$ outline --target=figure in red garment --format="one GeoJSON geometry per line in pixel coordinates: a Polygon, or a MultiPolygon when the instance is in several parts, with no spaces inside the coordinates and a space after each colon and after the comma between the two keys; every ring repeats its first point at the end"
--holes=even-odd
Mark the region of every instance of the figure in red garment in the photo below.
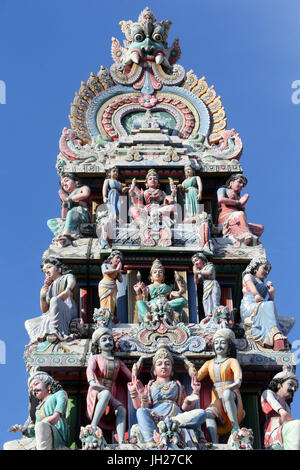
{"type": "MultiPolygon", "coordinates": [[[[115,417],[115,426],[117,433],[119,445],[123,442],[126,428],[126,410],[124,404],[119,399],[119,387],[117,391],[117,378],[122,374],[128,383],[133,379],[130,371],[122,361],[114,357],[114,342],[112,332],[109,328],[100,328],[94,331],[92,339],[92,353],[89,359],[86,373],[89,386],[87,397],[87,413],[91,421],[91,426],[96,432],[98,424],[106,430],[108,425],[104,416],[106,413],[107,419],[115,417]]],[[[121,398],[125,401],[126,395],[121,398]]]]}

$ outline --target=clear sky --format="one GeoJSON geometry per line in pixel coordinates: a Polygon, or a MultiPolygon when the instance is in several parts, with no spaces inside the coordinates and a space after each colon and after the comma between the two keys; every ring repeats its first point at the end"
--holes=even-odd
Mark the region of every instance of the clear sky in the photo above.
{"type": "MultiPolygon", "coordinates": [[[[159,20],[168,19],[173,22],[169,34],[169,44],[176,36],[180,38],[182,53],[179,63],[187,70],[193,69],[199,78],[205,76],[209,85],[213,84],[226,110],[229,128],[233,127],[240,133],[244,146],[241,164],[249,182],[247,188],[250,198],[247,205],[248,221],[265,224],[262,241],[272,266],[270,277],[276,288],[276,305],[280,315],[296,316],[296,324],[288,338],[300,352],[299,292],[299,211],[300,105],[292,102],[293,92],[297,103],[300,96],[291,84],[300,78],[299,26],[300,2],[295,0],[153,0],[145,3],[138,0],[106,2],[99,0],[0,0],[0,169],[2,193],[1,223],[1,315],[0,340],[6,344],[6,364],[0,364],[0,449],[4,441],[17,437],[6,432],[10,425],[24,422],[27,416],[27,375],[22,355],[29,338],[24,328],[24,320],[39,315],[39,292],[43,279],[40,269],[42,253],[48,248],[52,235],[46,224],[48,218],[59,216],[58,181],[55,166],[59,139],[63,127],[70,127],[68,117],[71,102],[82,81],[86,81],[91,72],[97,73],[101,65],[108,67],[113,63],[110,54],[111,36],[124,40],[118,21],[131,19],[135,21],[143,8],[149,5],[159,20]]],[[[293,415],[300,420],[300,390],[294,400],[293,415]]]]}

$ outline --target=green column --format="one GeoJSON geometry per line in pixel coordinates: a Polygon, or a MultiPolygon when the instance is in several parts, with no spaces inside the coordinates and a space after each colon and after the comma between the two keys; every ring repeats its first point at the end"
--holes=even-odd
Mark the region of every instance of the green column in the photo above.
{"type": "Polygon", "coordinates": [[[75,396],[69,396],[68,401],[67,415],[69,431],[69,444],[71,449],[76,449],[76,440],[77,408],[77,397],[75,396]]]}
{"type": "Polygon", "coordinates": [[[258,394],[244,393],[242,396],[243,405],[246,415],[241,425],[242,427],[251,428],[254,434],[254,440],[253,449],[263,449],[260,429],[259,414],[259,404],[260,398],[258,394]]]}

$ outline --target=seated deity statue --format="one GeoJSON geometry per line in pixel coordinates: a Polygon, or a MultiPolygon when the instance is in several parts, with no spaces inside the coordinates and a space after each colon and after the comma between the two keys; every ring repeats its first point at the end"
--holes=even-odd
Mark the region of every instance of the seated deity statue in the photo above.
{"type": "Polygon", "coordinates": [[[170,180],[171,195],[167,195],[163,190],[159,189],[159,179],[156,170],[148,170],[146,177],[146,189],[145,191],[136,187],[136,181],[133,179],[129,192],[132,204],[129,211],[134,223],[139,227],[141,234],[141,244],[144,246],[168,246],[172,245],[170,228],[172,224],[172,216],[175,212],[175,197],[177,189],[171,177],[170,180]]]}
{"type": "Polygon", "coordinates": [[[185,443],[192,440],[190,434],[194,428],[200,432],[202,423],[206,420],[206,413],[202,410],[198,409],[196,414],[188,419],[179,419],[182,413],[192,410],[199,405],[199,385],[195,380],[191,380],[192,394],[186,397],[185,389],[179,381],[173,379],[174,369],[174,359],[169,349],[166,345],[162,344],[158,346],[152,361],[152,372],[153,378],[145,387],[133,372],[132,380],[128,385],[129,392],[135,409],[140,437],[140,442],[148,448],[154,448],[158,446],[154,439],[156,435],[164,422],[169,427],[167,421],[170,418],[172,422],[183,430],[185,443]]]}
{"type": "Polygon", "coordinates": [[[72,320],[77,317],[77,307],[73,298],[73,294],[76,284],[76,280],[74,276],[66,266],[61,263],[61,261],[54,257],[48,257],[43,262],[41,266],[42,270],[45,275],[45,280],[40,292],[40,307],[42,311],[42,316],[27,320],[25,323],[25,327],[29,335],[31,342],[37,341],[41,342],[46,340],[50,342],[62,341],[70,335],[70,324],[72,320]]]}
{"type": "Polygon", "coordinates": [[[258,241],[264,230],[264,226],[257,224],[249,224],[246,217],[245,206],[249,198],[249,194],[240,195],[242,189],[246,186],[247,182],[246,177],[240,174],[235,174],[230,177],[225,184],[224,187],[219,188],[217,192],[218,200],[220,210],[219,214],[218,223],[222,226],[223,236],[230,238],[235,246],[250,245],[257,245],[258,241]]]}
{"type": "Polygon", "coordinates": [[[271,265],[265,257],[253,258],[243,273],[243,296],[240,308],[240,314],[247,337],[260,347],[267,348],[271,348],[277,351],[289,350],[287,338],[284,336],[274,301],[275,293],[275,289],[271,281],[264,282],[268,275],[271,269],[271,265]]]}
{"type": "Polygon", "coordinates": [[[36,409],[34,422],[29,418],[24,425],[14,425],[8,430],[11,432],[22,432],[23,436],[21,439],[10,441],[4,444],[3,450],[52,450],[67,449],[69,436],[67,419],[66,417],[68,397],[61,385],[48,374],[42,371],[38,371],[30,377],[28,382],[30,394],[34,396],[38,402],[36,409]]]}
{"type": "Polygon", "coordinates": [[[140,323],[158,320],[165,315],[165,320],[177,322],[181,321],[183,308],[187,306],[187,302],[183,295],[186,291],[186,286],[184,281],[181,276],[175,276],[175,283],[177,284],[178,290],[174,290],[172,286],[167,284],[164,282],[165,274],[165,270],[161,262],[158,259],[153,262],[150,272],[151,283],[147,286],[141,281],[134,285],[134,289],[137,296],[137,300],[136,304],[138,312],[138,319],[140,323]]]}
{"type": "Polygon", "coordinates": [[[81,186],[77,177],[71,173],[65,173],[60,180],[61,188],[59,191],[59,196],[61,200],[62,206],[61,218],[49,219],[47,223],[48,226],[55,235],[54,241],[63,247],[70,245],[72,241],[81,237],[81,233],[80,230],[81,224],[90,222],[90,215],[88,206],[88,202],[91,192],[89,186],[81,186]]]}

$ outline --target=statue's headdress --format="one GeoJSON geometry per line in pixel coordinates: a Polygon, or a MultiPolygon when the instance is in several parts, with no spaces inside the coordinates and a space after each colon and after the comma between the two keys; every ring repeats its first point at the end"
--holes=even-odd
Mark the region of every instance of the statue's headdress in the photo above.
{"type": "Polygon", "coordinates": [[[231,329],[227,328],[221,328],[214,334],[213,339],[213,341],[217,338],[221,337],[226,339],[227,340],[232,342],[233,344],[235,340],[235,335],[233,331],[231,329]]]}
{"type": "Polygon", "coordinates": [[[285,381],[289,379],[292,379],[296,381],[299,383],[298,379],[294,372],[292,367],[290,366],[284,366],[282,369],[282,371],[276,374],[273,378],[273,380],[275,379],[283,381],[285,381]]]}
{"type": "Polygon", "coordinates": [[[109,334],[109,335],[113,336],[112,331],[111,329],[103,327],[100,327],[95,330],[92,336],[92,343],[94,343],[98,342],[101,337],[105,334],[109,334]]]}
{"type": "Polygon", "coordinates": [[[174,364],[174,360],[173,356],[171,352],[166,344],[160,344],[157,346],[157,350],[154,356],[153,357],[153,365],[160,359],[168,359],[170,360],[172,364],[174,364]]]}
{"type": "Polygon", "coordinates": [[[165,269],[163,265],[159,259],[157,259],[153,261],[150,271],[151,274],[154,269],[163,269],[161,270],[165,271],[165,269]]]}
{"type": "Polygon", "coordinates": [[[146,177],[146,181],[150,176],[154,176],[159,177],[159,176],[156,170],[155,169],[152,169],[148,170],[146,177]]]}

